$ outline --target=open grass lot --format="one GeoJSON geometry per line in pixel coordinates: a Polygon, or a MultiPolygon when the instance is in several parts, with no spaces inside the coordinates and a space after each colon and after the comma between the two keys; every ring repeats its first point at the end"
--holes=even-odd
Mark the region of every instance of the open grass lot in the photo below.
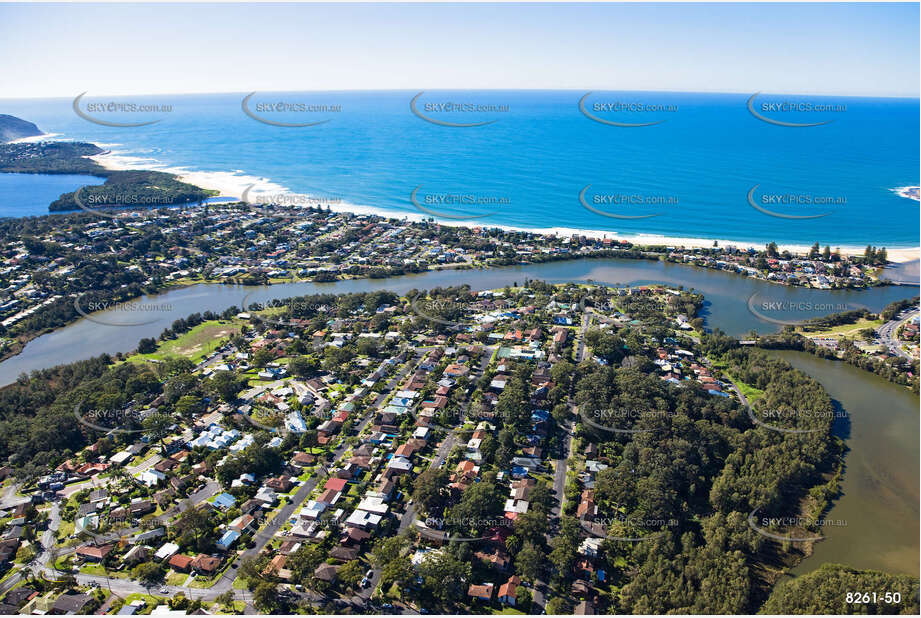
{"type": "Polygon", "coordinates": [[[738,380],[727,371],[728,363],[722,360],[711,359],[711,366],[715,369],[721,370],[727,378],[737,386],[742,393],[749,401],[749,403],[753,403],[763,395],[764,391],[756,388],[743,382],[738,380]]]}
{"type": "Polygon", "coordinates": [[[150,614],[153,608],[160,604],[165,602],[165,599],[146,594],[134,593],[125,596],[124,598],[125,606],[136,600],[144,600],[146,604],[145,607],[137,614],[145,615],[150,614]]]}
{"type": "Polygon", "coordinates": [[[752,404],[763,395],[764,391],[754,387],[736,379],[727,372],[727,377],[740,388],[739,389],[752,404]]]}
{"type": "Polygon", "coordinates": [[[184,356],[197,363],[219,346],[221,342],[240,331],[240,325],[230,321],[217,320],[204,322],[175,339],[159,343],[157,351],[149,354],[135,354],[128,359],[129,362],[142,362],[148,360],[162,360],[172,356],[184,356]]]}
{"type": "Polygon", "coordinates": [[[859,337],[859,331],[866,328],[871,328],[875,329],[884,324],[883,319],[872,320],[861,318],[856,322],[849,324],[845,324],[825,329],[817,330],[807,330],[800,326],[796,328],[796,332],[803,334],[810,337],[837,338],[844,336],[854,338],[859,337]]]}
{"type": "Polygon", "coordinates": [[[90,575],[113,578],[127,579],[131,577],[130,571],[126,570],[109,569],[107,572],[101,565],[89,563],[81,566],[80,569],[80,573],[90,575]]]}

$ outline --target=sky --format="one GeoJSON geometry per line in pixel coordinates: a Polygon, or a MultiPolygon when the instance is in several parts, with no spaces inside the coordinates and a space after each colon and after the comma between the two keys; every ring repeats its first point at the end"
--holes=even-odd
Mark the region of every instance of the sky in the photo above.
{"type": "Polygon", "coordinates": [[[685,91],[918,97],[919,93],[919,4],[770,4],[229,4],[222,5],[0,4],[0,98],[72,97],[87,90],[94,95],[317,90],[536,89],[685,91]]]}

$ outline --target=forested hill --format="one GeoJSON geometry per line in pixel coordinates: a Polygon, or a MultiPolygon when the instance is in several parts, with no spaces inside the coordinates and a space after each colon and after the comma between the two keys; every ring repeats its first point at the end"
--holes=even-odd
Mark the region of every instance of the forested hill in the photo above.
{"type": "Polygon", "coordinates": [[[176,175],[163,172],[143,170],[109,170],[90,158],[105,152],[93,143],[73,142],[41,142],[32,143],[0,144],[0,172],[56,174],[85,174],[106,178],[105,184],[83,187],[76,198],[75,192],[63,194],[48,206],[50,211],[71,211],[83,207],[92,211],[114,206],[152,208],[200,202],[217,193],[180,181],[176,175]]]}
{"type": "Polygon", "coordinates": [[[180,181],[177,176],[163,172],[140,170],[127,170],[123,171],[108,171],[106,182],[101,185],[87,186],[80,190],[79,197],[73,192],[64,194],[48,206],[51,212],[74,210],[82,206],[86,208],[96,209],[116,206],[123,207],[165,207],[200,202],[217,193],[180,181]]]}
{"type": "Polygon", "coordinates": [[[6,143],[18,139],[42,135],[43,133],[35,124],[14,116],[4,114],[0,114],[0,143],[6,143]]]}
{"type": "Polygon", "coordinates": [[[0,172],[59,174],[85,174],[105,176],[107,170],[89,157],[103,153],[105,151],[94,144],[81,142],[38,142],[0,145],[0,172]]]}

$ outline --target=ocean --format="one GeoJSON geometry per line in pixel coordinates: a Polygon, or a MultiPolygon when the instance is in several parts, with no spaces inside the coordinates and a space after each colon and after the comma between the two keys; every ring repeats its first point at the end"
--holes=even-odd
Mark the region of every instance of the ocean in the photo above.
{"type": "MultiPolygon", "coordinates": [[[[158,120],[145,126],[115,127],[96,123],[75,113],[72,99],[0,100],[0,112],[25,118],[56,138],[91,141],[111,150],[114,159],[140,167],[184,170],[241,189],[255,183],[250,197],[289,194],[288,201],[329,203],[336,209],[369,209],[394,216],[431,217],[448,222],[563,232],[594,230],[625,238],[641,235],[803,245],[918,247],[918,201],[898,196],[894,189],[919,183],[919,99],[757,95],[748,109],[749,94],[532,91],[379,92],[257,93],[242,104],[247,93],[106,98],[89,93],[77,104],[84,116],[105,122],[136,123],[158,120]],[[150,112],[121,106],[146,104],[158,108],[150,112]]],[[[45,213],[40,205],[25,213],[11,186],[3,189],[0,217],[45,213]]]]}

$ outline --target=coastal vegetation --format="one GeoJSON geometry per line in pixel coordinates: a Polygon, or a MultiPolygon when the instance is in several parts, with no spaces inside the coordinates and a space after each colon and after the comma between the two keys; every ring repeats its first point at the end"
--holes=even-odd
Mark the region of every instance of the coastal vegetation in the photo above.
{"type": "Polygon", "coordinates": [[[838,564],[826,564],[811,573],[780,582],[759,612],[763,614],[783,615],[788,614],[886,614],[919,615],[918,581],[909,575],[897,575],[871,570],[861,570],[838,564]]]}
{"type": "MultiPolygon", "coordinates": [[[[104,153],[103,149],[91,143],[79,142],[38,142],[30,143],[0,144],[0,172],[43,174],[83,174],[106,178],[102,185],[87,186],[80,190],[80,200],[85,207],[93,209],[121,206],[140,208],[177,206],[185,204],[198,203],[218,193],[179,181],[176,175],[163,172],[140,170],[109,170],[90,157],[104,153]]],[[[75,191],[63,195],[48,205],[51,212],[77,210],[80,206],[74,198],[75,191]]]]}
{"type": "Polygon", "coordinates": [[[108,170],[89,157],[101,154],[105,151],[94,144],[82,142],[35,142],[31,143],[0,144],[0,172],[42,174],[83,174],[103,177],[108,170]]]}
{"type": "Polygon", "coordinates": [[[917,305],[918,297],[890,303],[877,315],[865,310],[848,311],[812,319],[798,326],[787,325],[779,333],[767,335],[750,334],[757,346],[767,349],[789,349],[807,352],[821,358],[841,360],[861,369],[874,373],[896,384],[908,387],[915,393],[919,394],[919,362],[918,358],[908,359],[897,356],[869,353],[858,345],[868,340],[872,342],[877,336],[875,329],[905,309],[917,305]],[[834,349],[816,342],[822,338],[835,338],[834,349]]]}
{"type": "MultiPolygon", "coordinates": [[[[618,428],[635,432],[614,434],[584,424],[580,432],[588,442],[600,445],[598,458],[611,464],[596,476],[595,499],[601,510],[629,522],[675,522],[658,528],[664,532],[641,543],[605,542],[612,576],[621,589],[617,613],[747,613],[762,603],[775,579],[767,564],[792,564],[801,558],[800,549],[763,536],[748,524],[749,513],[758,510],[775,514],[798,510],[797,504],[809,500],[808,488],[823,485],[841,453],[841,445],[830,435],[831,401],[819,384],[784,363],[756,350],[741,348],[732,340],[718,333],[702,337],[701,346],[707,355],[720,356],[735,375],[764,392],[758,408],[809,410],[790,426],[815,431],[802,434],[782,433],[753,424],[744,410],[730,400],[715,397],[693,388],[669,389],[660,381],[621,368],[596,367],[577,377],[576,400],[587,409],[617,409],[646,411],[640,422],[618,428]]],[[[635,529],[624,536],[638,536],[635,529]]]]}
{"type": "Polygon", "coordinates": [[[179,181],[175,175],[163,172],[138,170],[112,171],[107,170],[105,174],[106,180],[102,185],[93,185],[82,188],[78,199],[75,192],[65,193],[48,206],[51,212],[75,210],[81,206],[95,210],[117,207],[163,208],[188,204],[200,204],[209,197],[217,195],[217,191],[202,189],[193,185],[179,181]]]}

